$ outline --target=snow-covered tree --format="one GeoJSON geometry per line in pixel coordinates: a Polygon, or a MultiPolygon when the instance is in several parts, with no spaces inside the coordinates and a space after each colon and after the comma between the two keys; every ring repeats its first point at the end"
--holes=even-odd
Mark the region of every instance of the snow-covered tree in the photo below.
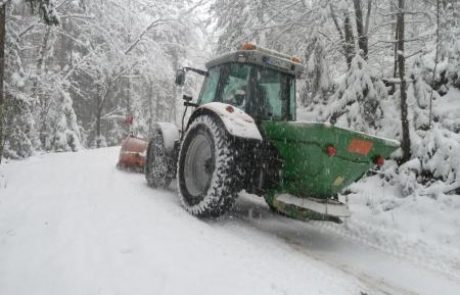
{"type": "Polygon", "coordinates": [[[435,99],[439,96],[426,81],[427,75],[427,70],[423,63],[423,59],[420,57],[416,57],[412,63],[409,74],[411,79],[408,90],[408,104],[411,105],[411,112],[414,116],[411,120],[413,123],[413,128],[417,130],[421,129],[425,130],[429,129],[431,123],[430,120],[430,100],[435,99]]]}
{"type": "Polygon", "coordinates": [[[379,75],[374,72],[361,55],[357,54],[352,60],[348,71],[342,77],[337,90],[334,95],[330,98],[330,103],[328,106],[328,110],[325,114],[331,123],[351,128],[359,131],[375,133],[375,131],[381,128],[381,120],[383,116],[383,111],[380,105],[381,100],[385,99],[387,95],[386,89],[379,75]]]}
{"type": "Polygon", "coordinates": [[[35,1],[9,1],[7,31],[8,45],[6,82],[9,94],[7,103],[16,106],[6,121],[25,120],[33,124],[20,123],[9,130],[6,145],[17,149],[21,141],[29,152],[21,155],[28,155],[37,150],[57,151],[78,149],[79,145],[86,146],[98,146],[118,144],[122,138],[131,132],[147,135],[149,124],[160,117],[164,120],[174,120],[175,111],[173,79],[174,71],[186,57],[202,50],[199,37],[202,23],[193,13],[202,6],[202,1],[121,1],[87,1],[83,0],[55,2],[51,0],[35,1]],[[60,24],[52,27],[45,27],[37,14],[47,21],[60,24]],[[131,128],[125,123],[125,119],[133,114],[135,123],[131,128]],[[27,140],[14,140],[15,134],[29,136],[27,140]],[[19,87],[17,81],[21,81],[23,85],[19,87]],[[17,142],[12,145],[8,141],[17,142]]]}
{"type": "Polygon", "coordinates": [[[332,80],[330,66],[327,59],[326,47],[324,38],[316,31],[315,31],[309,44],[305,52],[306,63],[305,64],[305,76],[303,88],[300,95],[301,95],[300,101],[303,106],[308,106],[314,103],[327,103],[328,98],[332,93],[334,84],[332,80]]]}
{"type": "MultiPolygon", "coordinates": [[[[0,131],[0,162],[4,153],[11,157],[23,157],[31,155],[36,148],[36,134],[34,128],[35,125],[32,118],[32,101],[23,93],[25,73],[20,55],[20,48],[14,38],[20,38],[14,32],[12,37],[12,31],[8,30],[7,21],[12,19],[13,15],[11,11],[12,4],[7,1],[3,1],[0,5],[0,49],[1,53],[0,58],[0,131]],[[8,70],[11,67],[17,71],[5,73],[5,63],[8,70]],[[4,56],[11,59],[4,60],[4,56]],[[8,138],[10,141],[3,141],[8,138]],[[7,54],[5,55],[5,49],[7,50],[7,54]],[[3,87],[4,80],[6,85],[3,87]]],[[[54,8],[54,2],[51,0],[27,0],[32,12],[38,12],[47,25],[55,25],[59,22],[57,13],[54,8]]],[[[24,6],[26,2],[18,1],[14,5],[24,6]]],[[[29,24],[29,28],[35,26],[29,24]]]]}

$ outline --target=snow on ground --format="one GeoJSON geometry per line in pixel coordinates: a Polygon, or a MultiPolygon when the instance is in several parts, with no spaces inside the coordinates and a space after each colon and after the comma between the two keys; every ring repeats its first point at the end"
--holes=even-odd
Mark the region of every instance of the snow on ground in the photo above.
{"type": "MultiPolygon", "coordinates": [[[[410,251],[402,252],[401,248],[408,245],[417,253],[417,245],[400,242],[388,249],[385,240],[394,241],[393,224],[383,222],[377,213],[377,222],[370,222],[373,217],[361,203],[363,196],[349,202],[356,215],[341,225],[319,222],[300,222],[272,214],[262,200],[253,196],[242,195],[232,213],[218,220],[201,220],[189,215],[180,207],[174,186],[168,191],[153,190],[147,187],[142,175],[115,170],[118,147],[80,152],[42,155],[22,161],[13,161],[0,167],[0,294],[288,294],[426,294],[460,294],[460,275],[451,264],[441,268],[433,262],[414,259],[410,251]],[[367,221],[371,225],[380,223],[382,230],[373,232],[363,226],[367,221]],[[364,233],[369,233],[369,240],[364,233]]],[[[459,261],[458,252],[443,252],[452,247],[433,252],[443,263],[450,255],[453,261],[459,261]]],[[[413,229],[409,224],[407,228],[409,236],[413,229]]],[[[454,230],[455,225],[451,225],[446,231],[454,230]]],[[[370,192],[365,198],[371,198],[370,192]]]]}
{"type": "Polygon", "coordinates": [[[366,178],[357,183],[352,185],[350,189],[354,192],[348,196],[350,209],[354,213],[347,222],[348,231],[358,237],[365,238],[367,242],[372,244],[387,252],[396,252],[400,256],[408,257],[420,264],[460,279],[460,195],[441,195],[435,198],[429,196],[413,195],[406,197],[400,197],[396,188],[381,180],[378,175],[366,178]]]}

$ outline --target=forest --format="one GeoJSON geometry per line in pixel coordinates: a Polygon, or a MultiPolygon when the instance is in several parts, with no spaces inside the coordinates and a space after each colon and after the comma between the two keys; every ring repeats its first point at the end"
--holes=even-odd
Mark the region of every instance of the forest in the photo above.
{"type": "MultiPolygon", "coordinates": [[[[0,5],[0,77],[3,84],[0,93],[0,154],[5,159],[22,159],[41,152],[75,151],[117,145],[130,133],[148,137],[154,121],[179,122],[182,111],[180,98],[183,91],[174,85],[174,70],[184,65],[203,67],[206,60],[223,53],[238,49],[242,43],[249,41],[261,46],[300,57],[306,68],[304,77],[297,82],[298,120],[325,122],[371,134],[399,140],[402,146],[380,171],[375,171],[384,182],[397,187],[403,196],[415,194],[433,196],[460,193],[460,0],[328,0],[324,1],[310,0],[208,0],[1,0],[0,5]]],[[[189,79],[189,86],[195,98],[201,81],[189,79]]]]}

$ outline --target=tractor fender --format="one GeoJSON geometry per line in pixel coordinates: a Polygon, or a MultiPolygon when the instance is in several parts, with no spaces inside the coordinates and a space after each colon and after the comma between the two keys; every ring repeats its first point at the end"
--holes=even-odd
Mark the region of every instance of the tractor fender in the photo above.
{"type": "Polygon", "coordinates": [[[161,134],[163,138],[164,146],[165,147],[167,152],[173,152],[175,146],[175,142],[179,141],[180,135],[179,136],[179,131],[175,124],[174,124],[167,122],[156,122],[154,126],[154,129],[159,131],[161,134]]]}
{"type": "Polygon", "coordinates": [[[226,129],[232,136],[262,141],[263,139],[261,134],[253,118],[242,110],[229,104],[218,102],[209,102],[211,103],[204,104],[200,106],[195,110],[190,119],[189,122],[192,122],[194,118],[203,113],[211,113],[220,118],[226,129]]]}

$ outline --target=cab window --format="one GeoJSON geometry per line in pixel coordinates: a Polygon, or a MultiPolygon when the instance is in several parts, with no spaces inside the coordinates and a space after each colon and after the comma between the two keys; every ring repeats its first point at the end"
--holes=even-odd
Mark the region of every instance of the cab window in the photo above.
{"type": "Polygon", "coordinates": [[[295,120],[295,76],[268,68],[253,64],[233,63],[228,63],[210,69],[200,95],[199,104],[215,101],[231,104],[243,110],[250,115],[259,120],[295,120]]]}
{"type": "Polygon", "coordinates": [[[220,72],[219,68],[213,68],[208,70],[208,74],[205,79],[198,99],[198,104],[203,104],[214,101],[215,99],[216,92],[218,83],[220,76],[220,72]]]}
{"type": "Polygon", "coordinates": [[[226,103],[231,104],[245,110],[248,94],[248,86],[249,77],[251,66],[246,64],[232,63],[224,66],[223,70],[223,80],[226,81],[222,84],[223,88],[220,97],[220,101],[226,103]]]}
{"type": "Polygon", "coordinates": [[[251,78],[252,91],[251,92],[251,103],[248,105],[247,112],[260,119],[265,120],[269,119],[278,120],[291,120],[295,118],[294,112],[295,114],[295,78],[291,75],[282,72],[267,68],[255,66],[253,72],[254,72],[251,78]]]}

